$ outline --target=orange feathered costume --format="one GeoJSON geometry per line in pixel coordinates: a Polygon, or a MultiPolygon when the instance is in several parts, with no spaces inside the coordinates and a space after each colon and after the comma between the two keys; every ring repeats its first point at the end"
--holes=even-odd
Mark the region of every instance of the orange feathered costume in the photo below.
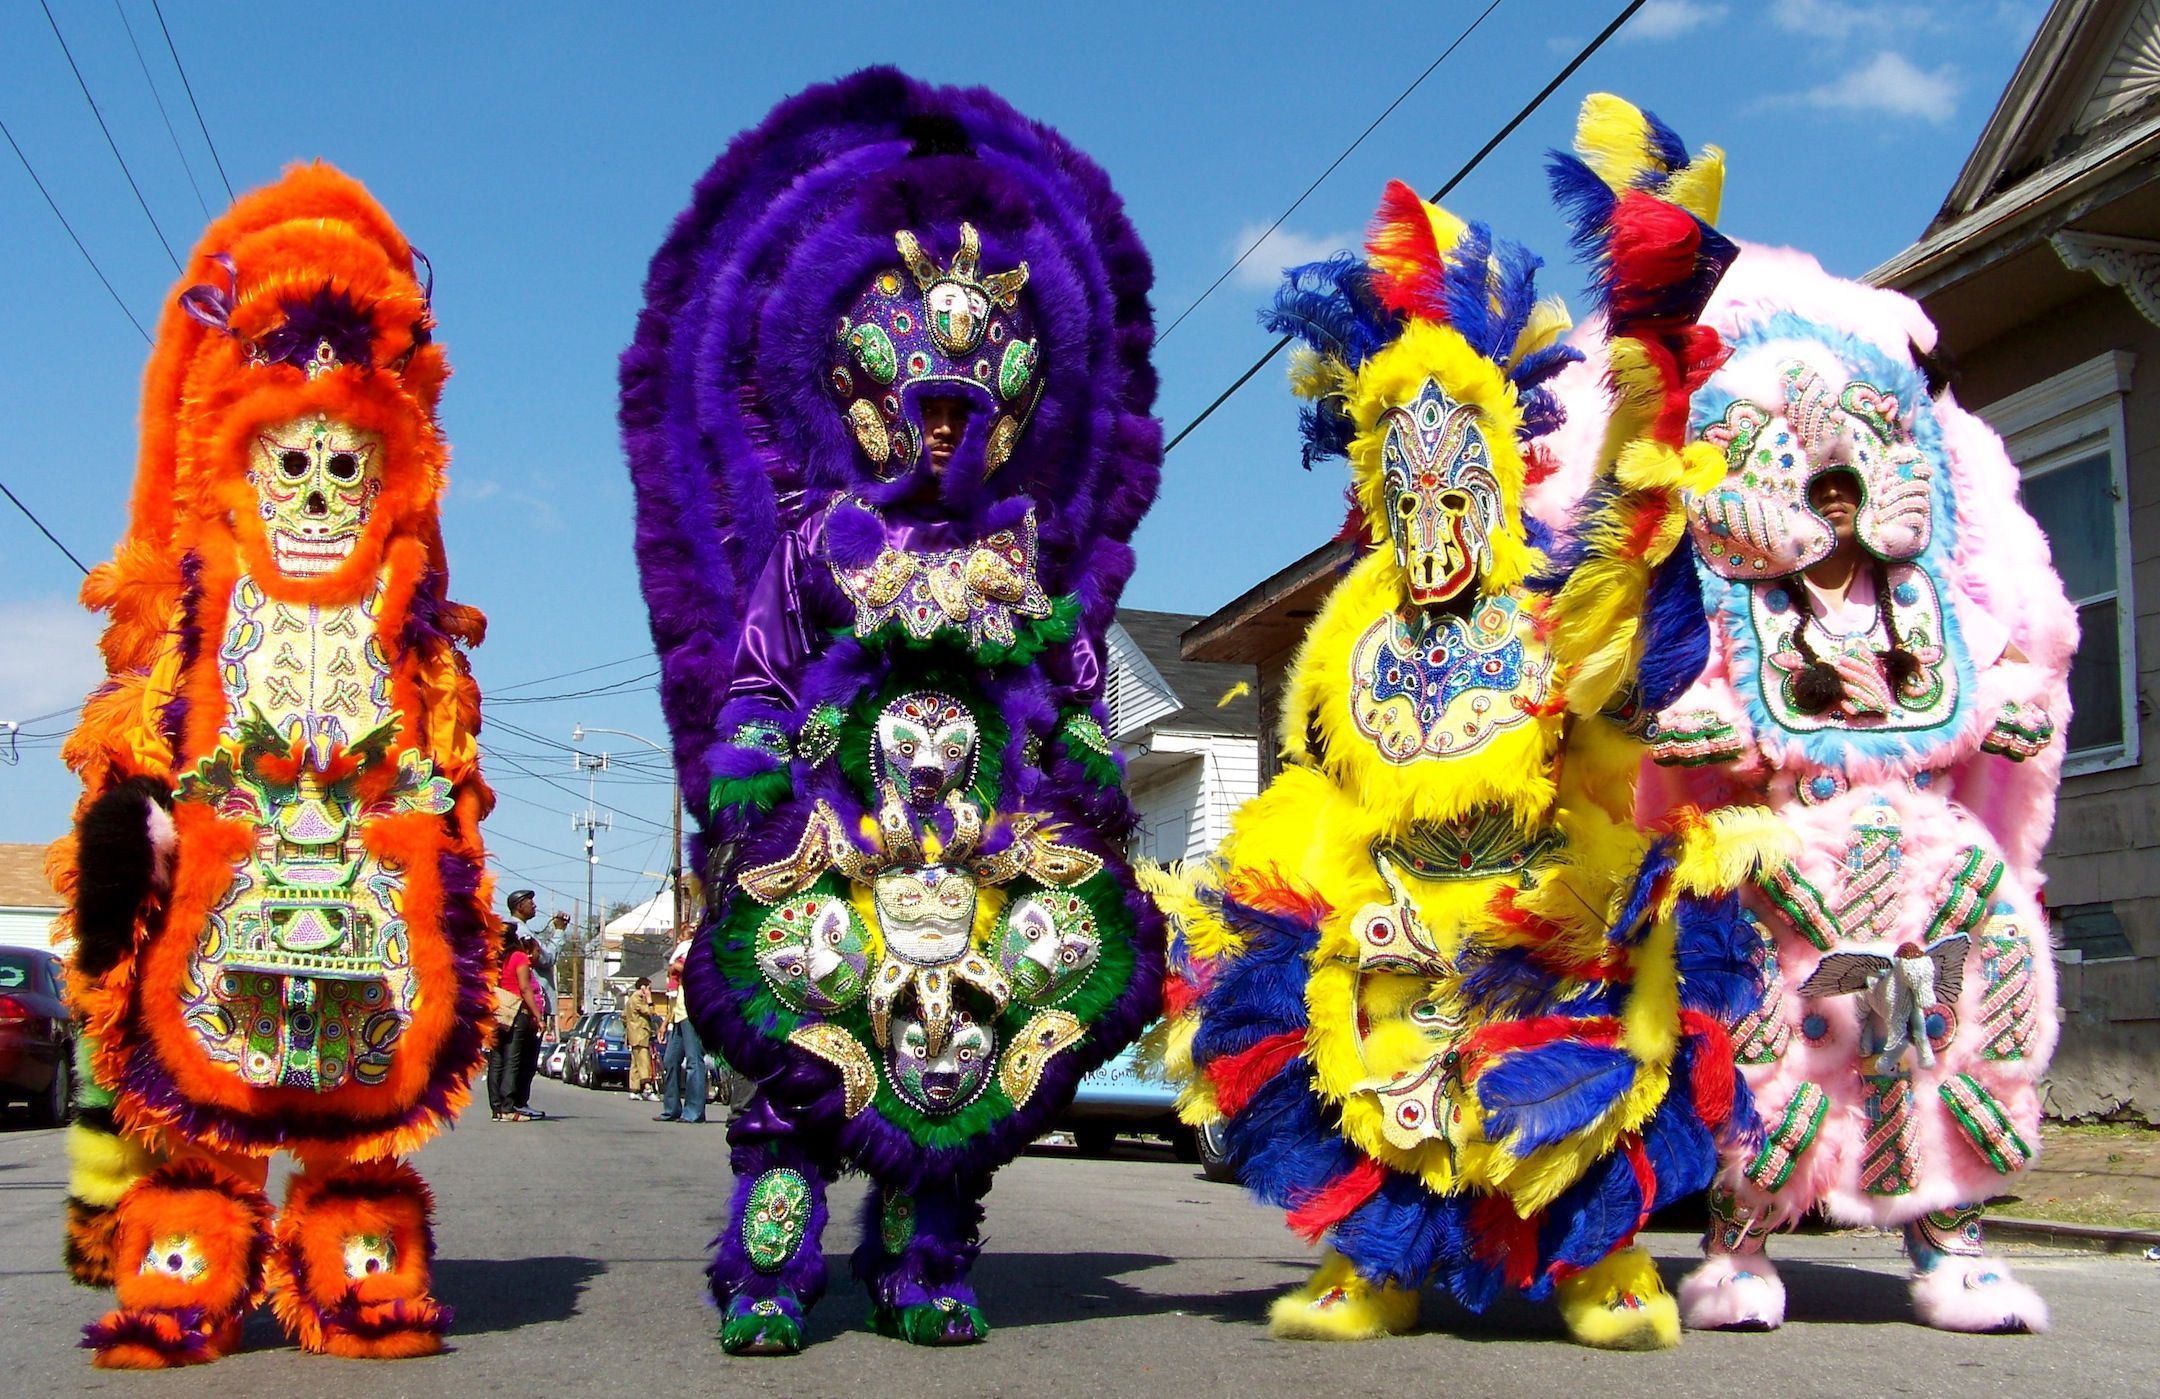
{"type": "Polygon", "coordinates": [[[447,370],[411,246],[359,183],[316,163],[241,199],[203,237],[161,325],[146,378],[140,461],[127,537],[84,586],[84,601],[112,616],[101,644],[109,672],[65,750],[86,785],[75,835],[52,854],[77,944],[71,990],[82,1025],[81,1115],[73,1133],[67,1259],[78,1281],[114,1287],[119,1308],[86,1330],[100,1367],[158,1367],[210,1360],[233,1349],[246,1311],[265,1297],[305,1349],[369,1357],[436,1352],[450,1317],[429,1295],[431,1201],[405,1156],[456,1117],[486,1043],[495,968],[479,822],[493,801],[477,767],[478,694],[458,645],[480,641],[481,615],[448,601],[438,511],[447,454],[434,415],[447,370]],[[285,1150],[301,1164],[275,1220],[264,1189],[269,1157],[285,1150]]]}

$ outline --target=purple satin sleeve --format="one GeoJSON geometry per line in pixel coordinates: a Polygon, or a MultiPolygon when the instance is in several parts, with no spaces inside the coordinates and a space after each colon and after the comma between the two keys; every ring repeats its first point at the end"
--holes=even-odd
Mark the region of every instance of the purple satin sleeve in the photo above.
{"type": "Polygon", "coordinates": [[[1083,700],[1090,699],[1100,693],[1105,678],[1095,639],[1082,633],[1067,647],[1052,651],[1045,659],[1054,685],[1063,695],[1083,700]]]}
{"type": "Polygon", "coordinates": [[[806,545],[797,530],[784,535],[770,557],[746,603],[743,626],[738,639],[733,679],[729,691],[729,702],[748,699],[760,700],[780,710],[792,712],[798,703],[794,683],[810,656],[809,622],[802,594],[802,574],[807,558],[806,545]]]}

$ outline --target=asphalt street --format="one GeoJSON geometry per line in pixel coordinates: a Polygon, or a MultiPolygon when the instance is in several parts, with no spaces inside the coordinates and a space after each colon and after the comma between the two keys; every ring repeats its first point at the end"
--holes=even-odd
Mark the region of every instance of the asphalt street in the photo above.
{"type": "MultiPolygon", "coordinates": [[[[835,1279],[800,1357],[732,1359],[719,1352],[701,1270],[729,1194],[722,1126],[653,1123],[654,1105],[542,1081],[534,1101],[556,1118],[517,1126],[471,1117],[418,1158],[438,1197],[438,1295],[458,1312],[451,1353],[419,1361],[355,1362],[299,1354],[263,1314],[251,1324],[246,1352],[201,1370],[145,1376],[94,1372],[73,1342],[108,1299],[70,1285],[58,1261],[65,1169],[61,1133],[7,1125],[0,1142],[0,1386],[15,1394],[450,1394],[1125,1395],[1976,1395],[2002,1393],[2090,1396],[2160,1392],[2160,1265],[2132,1257],[2015,1249],[2015,1267],[2051,1301],[2057,1327],[2044,1337],[1951,1337],[1912,1324],[1893,1239],[1836,1233],[1778,1241],[1793,1317],[1772,1335],[1690,1334],[1676,1353],[1600,1354],[1566,1344],[1552,1311],[1521,1304],[1476,1319],[1430,1297],[1420,1334],[1351,1346],[1272,1341],[1263,1324],[1268,1300],[1303,1277],[1312,1255],[1272,1214],[1163,1154],[1136,1147],[1100,1161],[1045,1147],[999,1174],[976,1279],[994,1334],[980,1347],[930,1352],[871,1335],[845,1265],[861,1183],[841,1183],[826,1244],[835,1279]]],[[[1694,1238],[1670,1231],[1648,1237],[1671,1284],[1693,1259],[1694,1238]]]]}

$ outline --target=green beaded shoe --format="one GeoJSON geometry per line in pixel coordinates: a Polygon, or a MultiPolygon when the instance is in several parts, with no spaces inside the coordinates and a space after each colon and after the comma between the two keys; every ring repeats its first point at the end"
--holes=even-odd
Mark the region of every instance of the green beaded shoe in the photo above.
{"type": "Polygon", "coordinates": [[[730,1302],[719,1333],[720,1346],[730,1355],[791,1355],[801,1352],[804,1326],[799,1307],[791,1296],[754,1299],[739,1296],[730,1302]]]}
{"type": "Polygon", "coordinates": [[[973,1304],[951,1297],[941,1297],[930,1303],[897,1307],[874,1305],[869,1320],[871,1327],[879,1334],[922,1346],[949,1346],[973,1344],[986,1339],[990,1329],[980,1309],[973,1304]]]}

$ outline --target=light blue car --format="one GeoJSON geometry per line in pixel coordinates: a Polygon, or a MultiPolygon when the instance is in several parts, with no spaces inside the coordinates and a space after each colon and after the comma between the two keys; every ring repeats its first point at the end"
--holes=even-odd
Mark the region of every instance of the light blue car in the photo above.
{"type": "Polygon", "coordinates": [[[1166,1139],[1180,1160],[1200,1162],[1210,1180],[1232,1179],[1220,1153],[1219,1124],[1211,1122],[1197,1130],[1179,1121],[1176,1108],[1177,1089],[1163,1078],[1160,1066],[1145,1061],[1138,1042],[1081,1079],[1072,1102],[1060,1119],[1058,1127],[1071,1133],[1082,1155],[1106,1155],[1119,1135],[1144,1133],[1166,1139]]]}

